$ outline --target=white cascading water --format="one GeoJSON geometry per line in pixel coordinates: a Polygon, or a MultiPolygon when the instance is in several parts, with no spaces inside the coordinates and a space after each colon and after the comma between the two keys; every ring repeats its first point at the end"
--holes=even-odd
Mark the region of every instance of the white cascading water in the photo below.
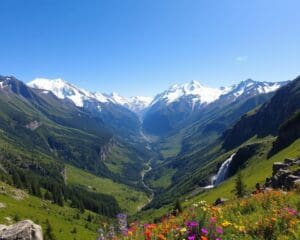
{"type": "Polygon", "coordinates": [[[218,185],[226,179],[228,175],[228,170],[231,162],[235,154],[234,152],[230,157],[223,162],[216,175],[211,178],[211,180],[212,184],[204,187],[205,189],[209,189],[214,187],[218,185]]]}

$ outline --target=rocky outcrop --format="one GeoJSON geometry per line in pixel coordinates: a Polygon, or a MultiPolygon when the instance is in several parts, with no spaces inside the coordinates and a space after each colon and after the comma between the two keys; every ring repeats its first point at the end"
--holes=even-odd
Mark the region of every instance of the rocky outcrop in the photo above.
{"type": "Polygon", "coordinates": [[[290,190],[300,185],[300,159],[285,159],[284,162],[275,162],[273,165],[273,173],[271,178],[267,178],[266,181],[265,186],[267,187],[271,187],[276,189],[280,188],[288,190],[290,190]]]}
{"type": "Polygon", "coordinates": [[[106,160],[108,155],[112,149],[116,144],[116,141],[114,137],[112,137],[106,144],[101,147],[99,153],[100,159],[101,161],[105,161],[106,160]]]}
{"type": "Polygon", "coordinates": [[[3,240],[43,240],[42,227],[36,224],[35,224],[30,220],[25,220],[9,226],[4,225],[0,225],[0,239],[3,240]]]}
{"type": "Polygon", "coordinates": [[[33,121],[27,124],[26,125],[25,127],[33,131],[35,130],[42,125],[41,123],[36,120],[33,121]]]}

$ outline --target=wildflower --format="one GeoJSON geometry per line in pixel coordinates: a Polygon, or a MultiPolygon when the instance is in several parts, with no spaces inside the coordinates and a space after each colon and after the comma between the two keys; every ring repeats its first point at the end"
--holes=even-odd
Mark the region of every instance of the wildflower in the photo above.
{"type": "Polygon", "coordinates": [[[201,240],[207,240],[209,239],[205,236],[201,236],[201,240]]]}
{"type": "Polygon", "coordinates": [[[205,228],[201,228],[201,232],[206,235],[208,234],[208,230],[205,228]]]}
{"type": "Polygon", "coordinates": [[[192,236],[188,236],[188,240],[195,240],[196,238],[196,236],[194,235],[190,235],[192,236]]]}
{"type": "Polygon", "coordinates": [[[228,221],[226,220],[222,223],[220,224],[224,227],[227,227],[231,225],[233,225],[228,221]]]}
{"type": "Polygon", "coordinates": [[[194,221],[190,221],[192,222],[188,222],[187,225],[189,228],[197,227],[199,225],[198,222],[194,221]]]}
{"type": "Polygon", "coordinates": [[[188,230],[185,228],[186,227],[180,229],[181,234],[182,233],[184,233],[188,230]]]}
{"type": "Polygon", "coordinates": [[[216,232],[219,234],[223,234],[223,229],[220,227],[216,227],[216,232]]]}
{"type": "Polygon", "coordinates": [[[167,240],[167,239],[163,234],[159,234],[158,237],[158,239],[163,240],[167,240]]]}

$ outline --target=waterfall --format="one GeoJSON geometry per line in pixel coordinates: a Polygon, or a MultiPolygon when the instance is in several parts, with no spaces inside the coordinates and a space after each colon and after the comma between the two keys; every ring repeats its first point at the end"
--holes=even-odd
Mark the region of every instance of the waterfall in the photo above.
{"type": "Polygon", "coordinates": [[[228,159],[224,161],[219,169],[217,174],[215,178],[215,181],[213,183],[214,186],[217,186],[218,185],[226,179],[228,174],[228,170],[231,162],[235,154],[234,152],[228,159]]]}
{"type": "Polygon", "coordinates": [[[205,189],[209,189],[214,187],[218,185],[226,179],[228,175],[228,170],[231,162],[235,154],[234,152],[230,157],[223,162],[216,175],[214,175],[211,179],[211,184],[204,187],[205,189]]]}

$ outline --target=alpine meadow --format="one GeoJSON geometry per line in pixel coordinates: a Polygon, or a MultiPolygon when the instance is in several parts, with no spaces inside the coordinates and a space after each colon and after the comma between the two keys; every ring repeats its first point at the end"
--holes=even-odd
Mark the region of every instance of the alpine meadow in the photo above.
{"type": "Polygon", "coordinates": [[[233,0],[217,1],[190,0],[186,1],[168,0],[164,1],[78,0],[2,0],[0,4],[1,13],[0,104],[0,240],[271,240],[300,240],[300,27],[299,2],[295,0],[279,1],[264,0],[244,1],[233,0]]]}

